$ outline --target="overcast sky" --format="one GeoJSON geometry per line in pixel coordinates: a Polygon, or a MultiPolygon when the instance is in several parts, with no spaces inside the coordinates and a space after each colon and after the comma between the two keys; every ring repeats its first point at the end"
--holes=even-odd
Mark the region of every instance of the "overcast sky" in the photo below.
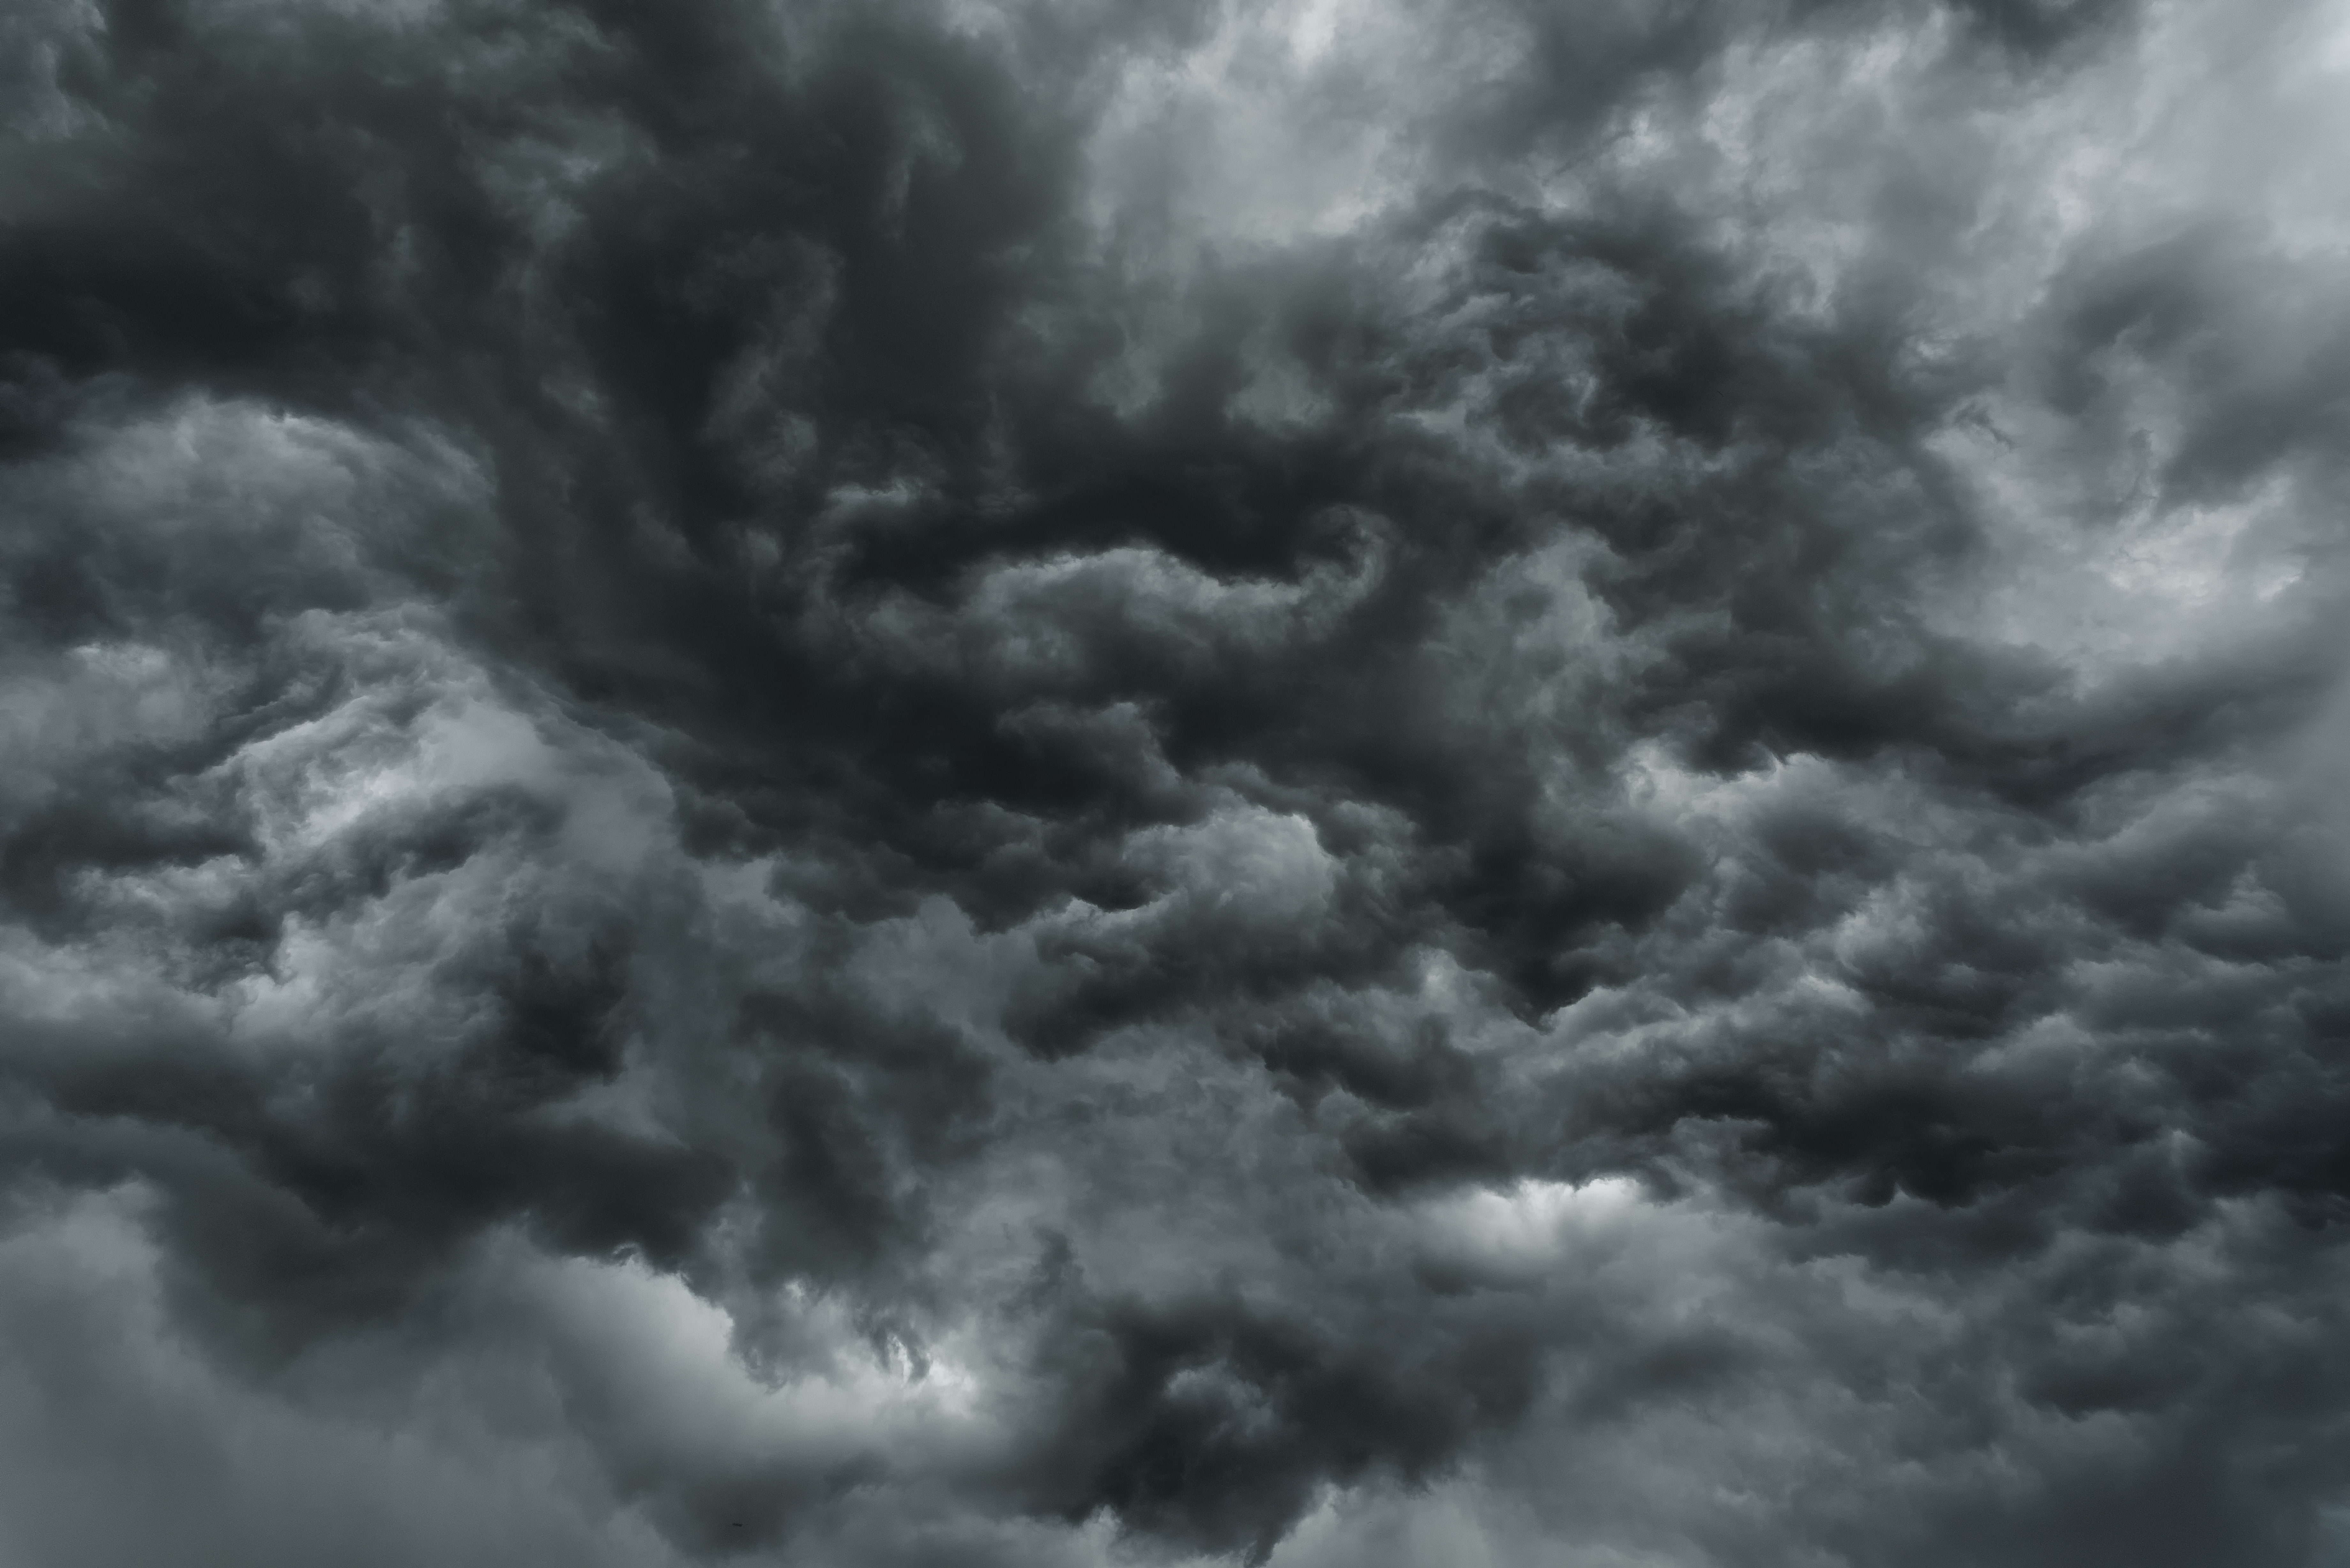
{"type": "Polygon", "coordinates": [[[2330,1568],[2350,1552],[2350,3],[2314,0],[10,0],[0,5],[0,1568],[2330,1568]]]}

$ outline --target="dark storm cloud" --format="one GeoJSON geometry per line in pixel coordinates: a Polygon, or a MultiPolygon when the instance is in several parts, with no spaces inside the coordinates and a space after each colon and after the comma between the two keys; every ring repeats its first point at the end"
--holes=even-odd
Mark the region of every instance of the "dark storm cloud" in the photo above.
{"type": "Polygon", "coordinates": [[[0,242],[0,990],[5,1194],[5,1550],[31,1563],[300,1562],[357,1538],[376,1559],[1101,1564],[1111,1561],[2318,1563],[2340,1552],[2349,876],[2341,612],[2342,204],[2324,170],[2347,33],[2327,7],[2085,5],[879,6],[42,2],[6,18],[0,242]]]}

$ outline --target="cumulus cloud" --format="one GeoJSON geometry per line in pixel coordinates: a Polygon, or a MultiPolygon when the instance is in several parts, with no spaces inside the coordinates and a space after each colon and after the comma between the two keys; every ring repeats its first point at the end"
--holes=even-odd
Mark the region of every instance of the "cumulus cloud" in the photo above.
{"type": "Polygon", "coordinates": [[[2350,1553],[2350,1141],[2344,419],[2350,416],[2350,206],[2332,169],[2350,88],[2350,12],[2330,0],[1773,0],[1772,4],[687,0],[34,0],[0,28],[0,1556],[37,1568],[130,1562],[954,1564],[2311,1564],[2350,1553]]]}

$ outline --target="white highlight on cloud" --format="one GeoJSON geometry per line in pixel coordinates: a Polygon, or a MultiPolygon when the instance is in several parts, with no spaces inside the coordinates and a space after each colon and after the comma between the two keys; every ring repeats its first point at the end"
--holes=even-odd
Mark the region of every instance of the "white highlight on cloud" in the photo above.
{"type": "Polygon", "coordinates": [[[1422,1213],[1434,1245],[1457,1249],[1461,1256],[1505,1272],[1537,1272],[1557,1262],[1568,1247],[1635,1220],[1645,1202],[1636,1181],[1611,1176],[1576,1184],[1523,1178],[1504,1189],[1481,1188],[1430,1205],[1422,1213]]]}
{"type": "Polygon", "coordinates": [[[511,1246],[487,1262],[479,1288],[489,1301],[520,1307],[552,1352],[554,1369],[577,1415],[607,1432],[619,1469],[682,1477],[771,1474],[779,1487],[820,1483],[861,1463],[912,1471],[969,1464],[985,1457],[1000,1436],[988,1408],[993,1396],[983,1368],[962,1358],[956,1336],[945,1335],[915,1350],[897,1342],[876,1343],[854,1323],[850,1303],[790,1289],[783,1301],[796,1353],[791,1365],[757,1371],[736,1352],[735,1322],[722,1306],[696,1295],[682,1281],[637,1263],[546,1258],[511,1246]]]}

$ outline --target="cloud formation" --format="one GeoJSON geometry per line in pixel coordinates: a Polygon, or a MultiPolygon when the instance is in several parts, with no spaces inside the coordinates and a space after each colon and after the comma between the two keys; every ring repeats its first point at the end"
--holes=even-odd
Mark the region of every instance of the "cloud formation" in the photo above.
{"type": "Polygon", "coordinates": [[[2350,1555],[2350,206],[2332,158],[2350,125],[2350,12],[2333,0],[1774,0],[1763,5],[1558,1],[26,0],[0,27],[0,1559],[42,1568],[137,1563],[1002,1564],[2308,1565],[2350,1555]]]}

